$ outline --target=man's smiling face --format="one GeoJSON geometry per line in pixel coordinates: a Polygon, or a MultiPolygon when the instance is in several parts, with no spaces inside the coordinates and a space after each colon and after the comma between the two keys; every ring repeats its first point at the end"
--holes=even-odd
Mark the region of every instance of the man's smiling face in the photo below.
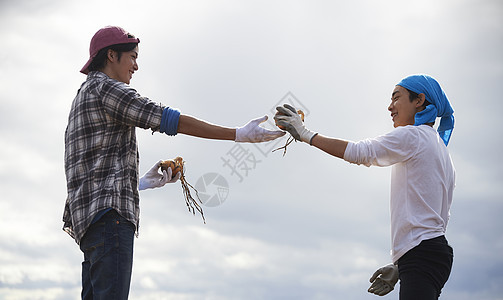
{"type": "Polygon", "coordinates": [[[414,117],[418,109],[416,100],[410,101],[409,96],[410,94],[408,90],[400,86],[396,86],[392,93],[390,106],[389,104],[388,109],[390,111],[393,122],[394,127],[404,126],[409,125],[414,125],[415,121],[414,117]]]}
{"type": "Polygon", "coordinates": [[[118,53],[112,50],[108,53],[110,72],[109,76],[119,81],[129,84],[131,79],[134,72],[138,70],[138,65],[136,61],[138,57],[139,50],[137,45],[133,50],[127,52],[123,52],[120,58],[118,57],[118,53]]]}

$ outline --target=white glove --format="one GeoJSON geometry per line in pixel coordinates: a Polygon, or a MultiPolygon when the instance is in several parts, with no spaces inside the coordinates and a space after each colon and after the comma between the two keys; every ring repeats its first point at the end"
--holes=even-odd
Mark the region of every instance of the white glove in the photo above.
{"type": "Polygon", "coordinates": [[[153,188],[158,188],[163,186],[167,183],[173,183],[177,181],[181,176],[181,172],[179,172],[172,178],[172,169],[168,167],[167,171],[162,171],[162,174],[158,172],[162,161],[161,160],[155,164],[151,169],[140,178],[139,183],[139,190],[143,190],[153,188]]]}
{"type": "Polygon", "coordinates": [[[236,128],[236,133],[235,142],[248,142],[253,143],[269,141],[273,140],[284,135],[285,132],[278,130],[269,130],[259,126],[259,125],[264,122],[269,118],[266,116],[260,118],[254,119],[250,121],[242,127],[236,128]]]}
{"type": "Polygon", "coordinates": [[[285,130],[289,132],[296,140],[300,140],[307,143],[311,145],[312,138],[318,134],[318,133],[308,130],[305,126],[300,116],[295,108],[287,104],[284,104],[283,107],[275,107],[278,112],[274,117],[278,125],[285,127],[285,130]]]}
{"type": "Polygon", "coordinates": [[[393,290],[396,283],[397,283],[399,274],[398,270],[398,266],[391,264],[386,265],[380,268],[376,271],[374,273],[370,279],[371,285],[368,290],[369,293],[373,293],[380,296],[384,296],[393,290]]]}

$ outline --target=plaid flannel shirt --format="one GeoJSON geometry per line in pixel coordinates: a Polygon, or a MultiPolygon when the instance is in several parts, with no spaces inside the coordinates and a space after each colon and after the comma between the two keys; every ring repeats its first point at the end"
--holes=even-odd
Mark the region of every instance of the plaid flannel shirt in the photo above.
{"type": "Polygon", "coordinates": [[[115,80],[100,72],[90,72],[86,80],[80,88],[72,104],[65,134],[65,169],[68,193],[63,216],[63,229],[79,243],[97,213],[105,208],[113,208],[138,228],[139,216],[138,168],[139,158],[135,132],[136,127],[158,131],[164,107],[141,96],[127,84],[115,80]]]}

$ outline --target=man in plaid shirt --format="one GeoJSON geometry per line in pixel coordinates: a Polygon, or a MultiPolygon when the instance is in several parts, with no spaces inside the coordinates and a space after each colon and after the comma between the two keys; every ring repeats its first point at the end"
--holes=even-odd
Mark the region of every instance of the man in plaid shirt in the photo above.
{"type": "Polygon", "coordinates": [[[260,142],[269,141],[282,136],[285,132],[268,130],[258,125],[266,120],[267,116],[252,120],[242,127],[234,128],[215,125],[179,112],[178,110],[160,105],[142,96],[129,85],[133,73],[138,70],[137,60],[139,39],[119,27],[109,25],[99,30],[93,37],[90,44],[90,58],[81,71],[88,76],[80,88],[72,104],[65,136],[65,168],[68,194],[63,217],[64,229],[75,239],[84,255],[82,266],[82,299],[128,299],[132,267],[133,240],[139,222],[139,190],[160,187],[169,182],[178,181],[180,173],[172,179],[171,169],[159,174],[160,162],[153,166],[142,178],[138,179],[138,168],[139,158],[135,133],[136,127],[173,135],[180,133],[198,137],[243,142],[260,142]]]}

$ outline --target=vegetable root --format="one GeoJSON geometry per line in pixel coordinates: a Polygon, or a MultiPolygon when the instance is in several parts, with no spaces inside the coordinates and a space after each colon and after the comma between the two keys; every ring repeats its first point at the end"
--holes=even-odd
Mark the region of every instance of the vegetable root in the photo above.
{"type": "Polygon", "coordinates": [[[161,170],[166,170],[171,167],[172,171],[172,176],[174,176],[179,172],[181,173],[180,180],[185,200],[188,210],[194,214],[196,210],[200,213],[203,220],[206,225],[206,223],[203,210],[199,203],[203,204],[199,197],[198,192],[191,184],[187,182],[184,173],[184,162],[182,157],[177,157],[174,159],[169,159],[161,162],[161,170]],[[196,195],[198,201],[192,197],[190,190],[191,187],[195,191],[196,195]]]}
{"type": "MultiPolygon", "coordinates": [[[[272,152],[274,152],[278,150],[283,149],[283,156],[285,156],[287,149],[288,146],[294,141],[295,141],[294,137],[290,134],[290,136],[288,137],[286,142],[284,146],[278,148],[273,150],[272,152]]],[[[303,111],[299,109],[297,112],[300,116],[303,123],[304,121],[305,115],[303,111]]],[[[286,128],[284,126],[278,125],[277,121],[275,121],[276,126],[282,130],[285,130],[286,128]]],[[[277,113],[275,114],[281,115],[285,115],[277,111],[277,113]]]]}

